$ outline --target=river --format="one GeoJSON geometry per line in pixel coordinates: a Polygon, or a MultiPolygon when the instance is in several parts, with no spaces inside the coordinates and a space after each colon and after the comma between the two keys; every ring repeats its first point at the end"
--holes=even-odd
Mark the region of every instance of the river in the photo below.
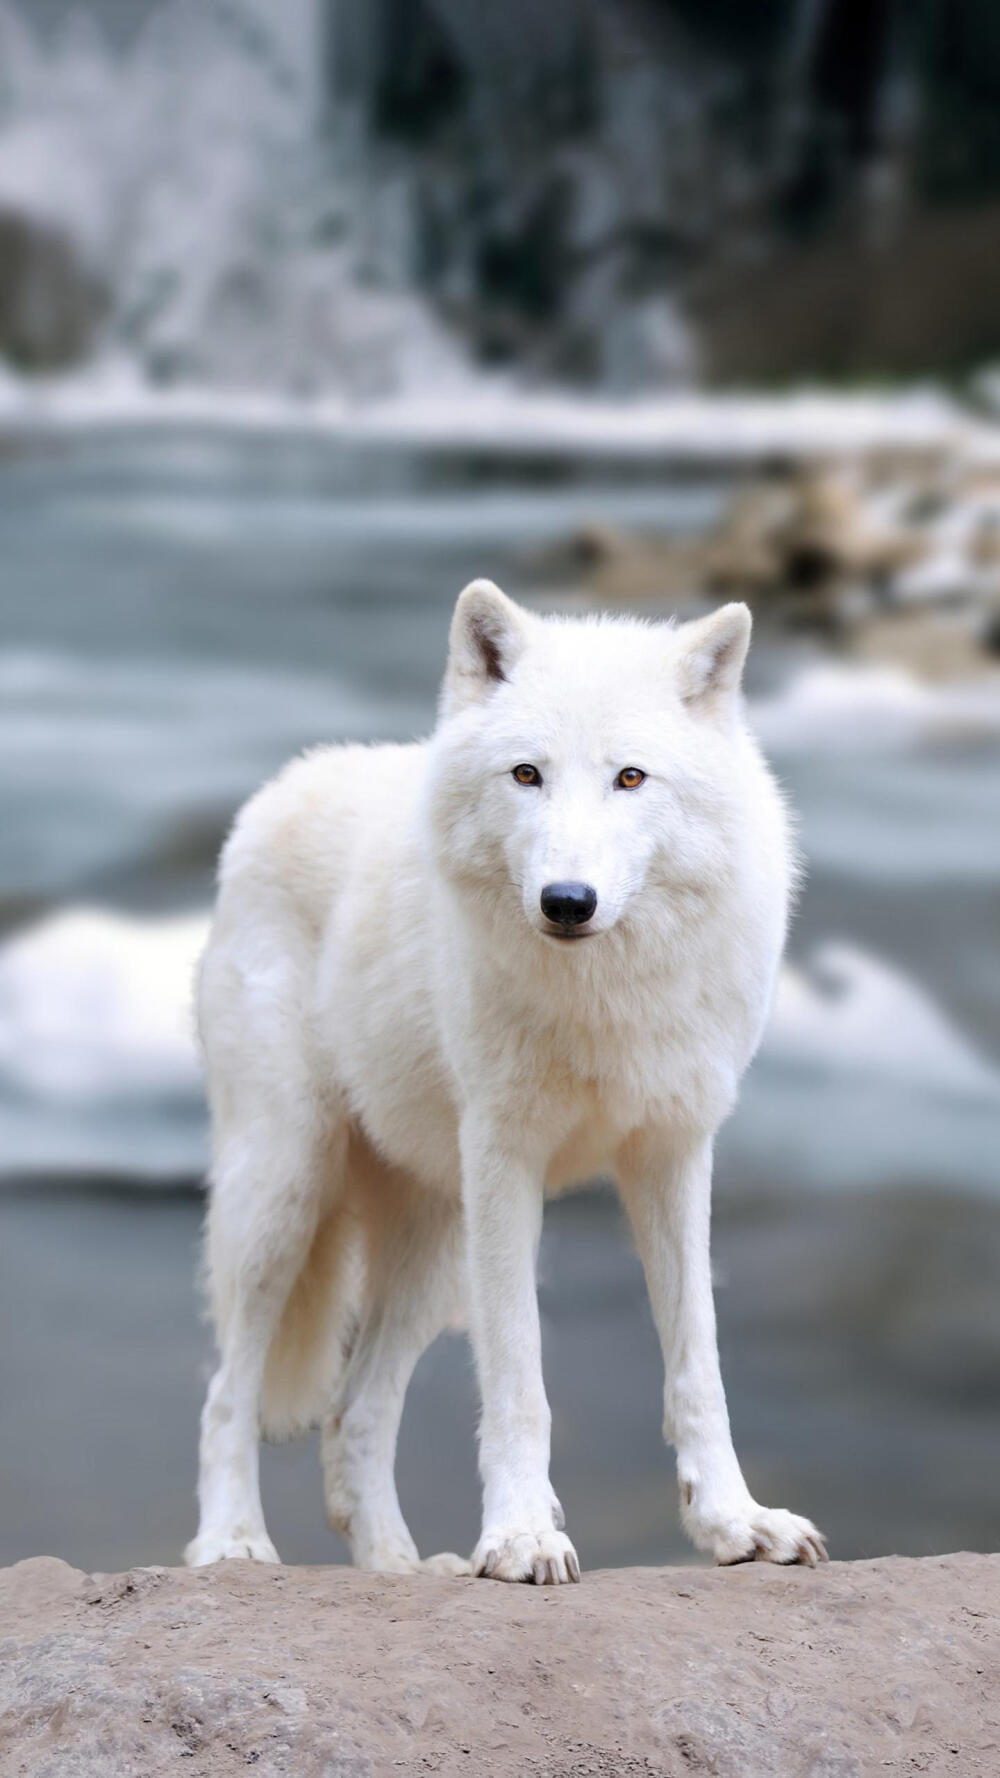
{"type": "MultiPolygon", "coordinates": [[[[196,1414],[209,1347],[193,1288],[204,1114],[182,1009],[220,837],[240,799],[300,746],[331,738],[408,738],[430,725],[450,606],[466,579],[487,573],[516,595],[544,602],[543,553],[593,516],[624,531],[697,532],[713,522],[728,491],[724,475],[498,458],[192,427],[84,430],[5,450],[0,466],[0,935],[0,1091],[4,1497],[0,1560],[48,1549],[88,1568],[175,1558],[192,1527],[196,1414]]],[[[754,718],[799,812],[809,870],[772,1031],[720,1147],[716,1254],[720,1324],[736,1430],[754,1488],[818,1518],[839,1555],[995,1545],[998,1425],[1000,1064],[999,725],[970,696],[898,700],[891,682],[834,663],[814,643],[766,634],[754,653],[748,689],[754,718]]],[[[610,1197],[595,1192],[553,1209],[542,1253],[542,1296],[557,1483],[585,1563],[656,1561],[684,1555],[659,1436],[658,1359],[637,1265],[610,1197]]],[[[426,1357],[414,1382],[400,1452],[401,1493],[423,1545],[465,1547],[474,1537],[473,1384],[465,1344],[451,1338],[426,1357]]],[[[265,1499],[281,1554],[300,1561],[344,1555],[322,1523],[314,1452],[305,1444],[266,1454],[265,1499]]]]}

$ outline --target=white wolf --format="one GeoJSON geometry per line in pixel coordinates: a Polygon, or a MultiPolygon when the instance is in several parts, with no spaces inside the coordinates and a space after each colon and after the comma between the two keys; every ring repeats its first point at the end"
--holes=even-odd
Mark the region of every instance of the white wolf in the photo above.
{"type": "Polygon", "coordinates": [[[200,980],[200,1019],[215,1136],[206,1254],[221,1358],[201,1420],[200,1529],[186,1556],[195,1565],[230,1557],[278,1560],[263,1520],[258,1483],[258,1433],[285,1434],[320,1418],[327,1513],[366,1569],[468,1571],[454,1555],[420,1560],[400,1510],[392,1472],[407,1380],[424,1347],[467,1304],[481,1393],[482,1535],[470,1561],[474,1572],[510,1581],[574,1582],[581,1571],[549,1479],[550,1415],[542,1378],[535,1270],[544,1195],[605,1172],[615,1176],[636,1233],[665,1360],[665,1435],[676,1447],[682,1521],[694,1544],[720,1561],[814,1562],[826,1552],[809,1520],[756,1503],[734,1454],[717,1353],[709,1258],[711,1145],[764,1028],[782,949],[793,864],[783,804],[743,720],[739,687],[751,620],[741,604],[681,626],[531,616],[481,580],[457,600],[437,728],[423,745],[322,748],[293,763],[244,807],[222,856],[218,905],[200,980]]]}

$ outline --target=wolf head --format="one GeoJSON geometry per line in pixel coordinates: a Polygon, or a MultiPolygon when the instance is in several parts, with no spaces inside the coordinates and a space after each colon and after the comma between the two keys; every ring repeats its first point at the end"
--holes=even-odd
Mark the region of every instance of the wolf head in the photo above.
{"type": "Polygon", "coordinates": [[[521,918],[553,945],[594,940],[630,917],[647,897],[707,891],[730,869],[746,807],[746,771],[761,764],[741,722],[740,682],[752,625],[746,606],[732,603],[704,619],[679,626],[612,619],[573,620],[529,615],[487,580],[466,586],[455,607],[430,775],[431,820],[439,869],[483,907],[519,926],[521,918]]]}

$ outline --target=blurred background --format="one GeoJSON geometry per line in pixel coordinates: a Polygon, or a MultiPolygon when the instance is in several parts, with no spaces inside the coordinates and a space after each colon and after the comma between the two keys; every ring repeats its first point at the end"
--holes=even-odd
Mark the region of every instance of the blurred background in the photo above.
{"type": "MultiPolygon", "coordinates": [[[[188,1001],[221,839],[239,802],[298,747],[331,738],[409,738],[429,727],[454,595],[481,573],[537,608],[695,613],[728,597],[749,599],[757,628],[747,693],[754,722],[799,811],[808,874],[770,1030],[719,1150],[715,1250],[721,1342],[737,1444],[757,1496],[814,1515],[839,1557],[997,1547],[1000,1425],[1000,11],[987,0],[502,0],[86,0],[0,0],[0,1560],[51,1552],[87,1569],[175,1561],[194,1528],[197,1419],[211,1351],[195,1281],[206,1128],[188,1001]]],[[[687,1559],[660,1433],[660,1362],[638,1265],[612,1195],[596,1187],[547,1216],[541,1295],[557,1486],[585,1566],[687,1559]]],[[[400,1443],[400,1495],[421,1548],[471,1548],[476,1532],[473,1375],[465,1341],[453,1335],[432,1348],[415,1375],[400,1443]]],[[[264,1453],[268,1526],[287,1561],[343,1560],[323,1521],[316,1452],[308,1441],[264,1453]]]]}

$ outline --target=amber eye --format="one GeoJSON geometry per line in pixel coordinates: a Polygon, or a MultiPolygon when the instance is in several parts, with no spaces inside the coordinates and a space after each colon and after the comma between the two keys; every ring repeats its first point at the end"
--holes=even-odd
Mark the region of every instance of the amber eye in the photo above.
{"type": "Polygon", "coordinates": [[[542,781],[540,773],[535,766],[527,763],[521,763],[513,768],[512,775],[519,784],[539,786],[542,781]]]}
{"type": "Polygon", "coordinates": [[[644,782],[646,775],[640,768],[630,766],[623,769],[618,775],[615,781],[615,788],[627,790],[633,790],[637,788],[644,782]]]}

